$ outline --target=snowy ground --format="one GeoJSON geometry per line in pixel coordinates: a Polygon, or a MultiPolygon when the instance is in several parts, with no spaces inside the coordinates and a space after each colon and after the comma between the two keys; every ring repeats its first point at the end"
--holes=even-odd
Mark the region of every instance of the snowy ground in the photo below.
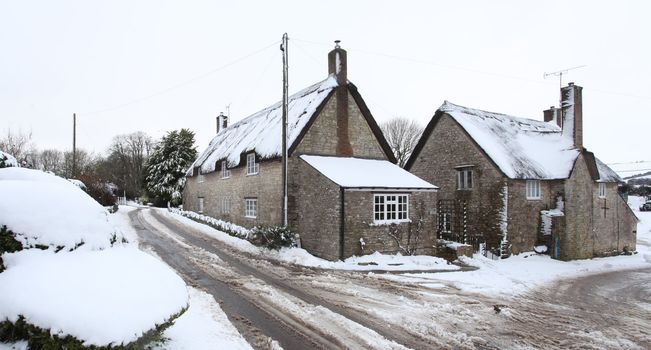
{"type": "MultiPolygon", "coordinates": [[[[441,344],[473,348],[473,342],[482,342],[481,338],[467,336],[479,330],[488,332],[493,325],[503,319],[513,318],[515,314],[508,310],[503,311],[495,321],[493,309],[485,310],[486,303],[514,298],[534,289],[547,287],[556,281],[605,272],[649,267],[651,262],[651,213],[640,213],[637,209],[641,203],[639,198],[632,196],[629,203],[639,217],[637,255],[562,262],[551,259],[547,256],[533,253],[522,254],[503,260],[490,260],[480,256],[465,260],[467,264],[479,267],[477,271],[436,273],[430,272],[401,274],[400,270],[444,270],[448,264],[424,258],[396,257],[377,255],[350,259],[344,262],[329,262],[312,256],[300,249],[286,249],[276,252],[256,247],[241,239],[235,238],[194,221],[163,211],[158,213],[222,242],[239,251],[243,251],[263,259],[276,260],[280,262],[323,269],[320,274],[301,277],[293,276],[295,283],[323,298],[328,298],[345,306],[351,300],[358,300],[351,307],[390,324],[399,324],[412,329],[415,336],[438,337],[446,340],[441,344]],[[395,270],[389,274],[360,271],[356,272],[367,276],[363,284],[352,281],[346,270],[395,270]],[[395,286],[382,284],[382,280],[404,286],[400,297],[395,301],[395,286]],[[359,261],[379,263],[371,266],[358,265],[359,261]],[[368,283],[377,284],[377,289],[369,288],[368,283]],[[484,301],[473,302],[473,295],[484,301]],[[447,327],[453,327],[458,330],[451,332],[447,327]],[[427,320],[437,319],[435,324],[427,320]],[[340,271],[344,274],[327,273],[340,271]],[[398,266],[388,265],[397,262],[398,266]]],[[[275,302],[279,302],[284,294],[260,282],[245,284],[261,295],[272,295],[275,302]]],[[[330,311],[318,306],[310,306],[310,310],[295,313],[307,323],[312,322],[313,314],[334,317],[330,311]]],[[[289,310],[296,309],[296,305],[288,298],[280,307],[289,310]]],[[[168,232],[179,244],[190,246],[184,240],[168,232]]],[[[339,323],[360,328],[344,318],[339,323]]]]}

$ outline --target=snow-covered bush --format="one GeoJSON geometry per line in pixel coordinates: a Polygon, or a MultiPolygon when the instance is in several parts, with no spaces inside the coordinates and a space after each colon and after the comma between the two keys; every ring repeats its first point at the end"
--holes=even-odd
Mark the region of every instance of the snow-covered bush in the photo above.
{"type": "Polygon", "coordinates": [[[20,168],[5,168],[0,170],[0,255],[6,269],[0,273],[0,341],[27,340],[31,349],[142,349],[151,340],[161,336],[161,332],[187,308],[188,295],[185,284],[168,266],[126,242],[121,233],[110,223],[106,210],[83,191],[67,180],[43,172],[20,168]]]}
{"type": "Polygon", "coordinates": [[[259,226],[252,229],[248,240],[255,245],[265,247],[271,249],[279,249],[283,247],[296,247],[295,235],[289,228],[281,226],[259,226]]]}
{"type": "Polygon", "coordinates": [[[26,248],[37,247],[48,247],[59,250],[73,250],[82,246],[88,249],[104,249],[110,247],[113,241],[122,241],[122,235],[109,223],[107,211],[87,194],[69,181],[48,173],[24,168],[5,168],[0,170],[0,218],[0,225],[6,225],[8,229],[15,233],[15,238],[26,248]]]}
{"type": "Polygon", "coordinates": [[[232,223],[217,219],[190,211],[186,211],[176,208],[170,208],[169,211],[176,214],[180,215],[201,223],[209,225],[213,228],[228,234],[235,237],[247,239],[252,231],[241,226],[236,225],[232,223]]]}
{"type": "Polygon", "coordinates": [[[13,167],[17,167],[19,166],[17,160],[11,155],[2,151],[0,151],[0,168],[13,167]]]}

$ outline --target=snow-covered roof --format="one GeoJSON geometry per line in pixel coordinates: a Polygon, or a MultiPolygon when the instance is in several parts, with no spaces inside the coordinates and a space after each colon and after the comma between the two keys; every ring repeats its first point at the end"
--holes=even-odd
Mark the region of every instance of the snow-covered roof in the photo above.
{"type": "Polygon", "coordinates": [[[446,101],[438,111],[448,114],[461,125],[464,129],[493,161],[507,177],[517,179],[563,179],[568,178],[580,151],[574,147],[572,136],[562,134],[561,129],[554,121],[548,122],[539,121],[469,108],[453,104],[446,101]]]}
{"type": "Polygon", "coordinates": [[[326,177],[338,185],[345,188],[407,189],[416,190],[435,190],[439,188],[425,181],[392,163],[385,160],[377,160],[348,157],[302,155],[299,157],[302,159],[326,177]]]}
{"type": "MultiPolygon", "coordinates": [[[[216,162],[227,159],[229,167],[239,166],[241,153],[253,151],[263,159],[273,158],[281,156],[281,142],[282,106],[279,102],[221,130],[212,140],[206,150],[203,151],[185,174],[191,176],[194,168],[199,167],[201,173],[215,172],[216,162]]],[[[330,75],[328,78],[301,91],[288,98],[288,123],[287,134],[289,148],[295,142],[308,122],[330,93],[338,85],[334,75],[330,75]]]]}
{"type": "Polygon", "coordinates": [[[599,159],[595,158],[595,162],[599,173],[599,182],[624,182],[620,176],[613,170],[599,159]]]}

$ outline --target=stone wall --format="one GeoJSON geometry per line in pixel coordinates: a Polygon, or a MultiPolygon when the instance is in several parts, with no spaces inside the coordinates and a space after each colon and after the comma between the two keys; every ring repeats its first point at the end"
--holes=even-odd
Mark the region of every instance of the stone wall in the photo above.
{"type": "Polygon", "coordinates": [[[533,250],[534,246],[540,243],[544,243],[545,239],[542,235],[541,230],[541,211],[556,208],[557,196],[563,196],[562,188],[562,181],[540,181],[540,188],[541,194],[540,199],[527,199],[526,194],[526,180],[509,180],[508,223],[508,232],[507,236],[508,240],[511,245],[511,252],[516,254],[533,250]]]}
{"type": "Polygon", "coordinates": [[[481,150],[455,121],[447,115],[443,115],[427,140],[418,157],[409,170],[414,174],[440,187],[438,194],[438,200],[450,200],[465,201],[467,208],[467,230],[470,235],[483,236],[489,249],[498,249],[502,234],[500,226],[500,221],[503,204],[502,193],[506,178],[484,154],[481,150]],[[456,190],[457,166],[472,165],[473,175],[473,188],[469,190],[456,190]]]}
{"type": "Polygon", "coordinates": [[[231,222],[248,228],[258,225],[282,225],[282,165],[280,160],[267,160],[259,163],[259,172],[255,175],[246,175],[246,162],[237,167],[230,170],[230,178],[221,179],[221,170],[204,175],[205,181],[201,183],[198,182],[198,176],[188,177],[183,195],[184,203],[184,209],[198,212],[198,197],[204,197],[204,214],[219,219],[231,222]],[[256,219],[245,217],[245,198],[258,198],[258,214],[256,219]],[[222,202],[224,198],[230,199],[230,213],[223,213],[222,202]]]}
{"type": "Polygon", "coordinates": [[[634,215],[617,191],[617,183],[606,183],[606,198],[599,197],[598,192],[599,184],[594,185],[593,201],[592,205],[593,209],[593,235],[594,239],[593,246],[593,251],[595,255],[607,255],[617,252],[624,251],[624,246],[630,251],[635,249],[635,236],[636,225],[634,215]]]}
{"type": "Polygon", "coordinates": [[[579,155],[576,161],[570,178],[565,181],[565,235],[559,237],[559,259],[563,260],[591,258],[593,255],[593,236],[592,232],[593,222],[594,203],[593,199],[594,193],[594,188],[585,159],[584,155],[579,155]]]}
{"type": "Polygon", "coordinates": [[[373,207],[374,193],[370,191],[344,191],[344,207],[345,217],[344,228],[346,233],[344,241],[344,256],[371,254],[376,251],[387,253],[394,253],[401,252],[396,241],[389,234],[390,230],[396,230],[401,233],[402,238],[401,245],[407,247],[407,235],[411,233],[411,246],[418,248],[416,254],[431,254],[436,237],[436,217],[432,209],[436,207],[436,192],[400,192],[409,194],[409,218],[411,222],[400,223],[391,225],[374,225],[373,207]],[[360,239],[364,240],[365,244],[363,252],[360,243],[360,239]],[[416,236],[421,238],[414,244],[416,236]],[[419,228],[418,222],[422,220],[419,228]]]}
{"type": "Polygon", "coordinates": [[[297,171],[293,172],[294,184],[292,195],[293,205],[297,210],[293,211],[293,229],[300,234],[302,247],[314,255],[329,260],[339,260],[339,244],[340,240],[341,214],[340,187],[325,177],[304,161],[298,159],[297,166],[297,171]]]}
{"type": "MultiPolygon", "coordinates": [[[[310,128],[306,133],[292,155],[308,154],[319,155],[337,155],[337,129],[336,100],[333,96],[326,104],[310,128]]],[[[380,145],[352,96],[348,93],[348,134],[354,157],[381,159],[387,159],[380,145]]]]}

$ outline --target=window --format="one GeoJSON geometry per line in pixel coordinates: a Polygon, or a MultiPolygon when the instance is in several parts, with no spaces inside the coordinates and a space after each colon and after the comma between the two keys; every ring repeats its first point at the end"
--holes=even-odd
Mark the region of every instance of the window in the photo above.
{"type": "Polygon", "coordinates": [[[204,209],[204,198],[202,197],[198,197],[198,211],[199,213],[203,213],[204,209]]]}
{"type": "Polygon", "coordinates": [[[226,197],[222,198],[222,214],[229,214],[231,210],[231,203],[230,198],[226,197]]]}
{"type": "Polygon", "coordinates": [[[540,193],[540,181],[538,180],[527,180],[526,183],[526,198],[529,199],[539,199],[541,198],[540,193]]]}
{"type": "Polygon", "coordinates": [[[374,194],[374,220],[376,223],[399,222],[405,222],[409,220],[408,209],[408,195],[404,194],[374,194]]]}
{"type": "Polygon", "coordinates": [[[464,168],[466,169],[458,169],[457,172],[457,189],[460,190],[468,190],[473,188],[473,173],[472,169],[464,168]]]}
{"type": "Polygon", "coordinates": [[[230,176],[230,169],[228,169],[227,162],[228,161],[221,161],[221,173],[222,179],[229,178],[230,176]]]}
{"type": "Polygon", "coordinates": [[[250,153],[248,154],[247,155],[247,175],[251,175],[258,174],[259,169],[259,165],[260,164],[256,163],[256,158],[255,153],[250,153]]]}
{"type": "Polygon", "coordinates": [[[443,233],[451,233],[452,231],[452,215],[453,214],[445,212],[447,213],[441,213],[440,216],[440,231],[443,233]]]}
{"type": "Polygon", "coordinates": [[[257,198],[248,198],[246,199],[245,200],[245,217],[252,218],[256,218],[257,216],[257,198]]]}
{"type": "Polygon", "coordinates": [[[198,177],[198,182],[201,183],[205,181],[205,176],[203,174],[199,174],[198,177]]]}
{"type": "Polygon", "coordinates": [[[599,183],[598,192],[598,196],[601,198],[605,198],[606,196],[606,183],[599,183]]]}

